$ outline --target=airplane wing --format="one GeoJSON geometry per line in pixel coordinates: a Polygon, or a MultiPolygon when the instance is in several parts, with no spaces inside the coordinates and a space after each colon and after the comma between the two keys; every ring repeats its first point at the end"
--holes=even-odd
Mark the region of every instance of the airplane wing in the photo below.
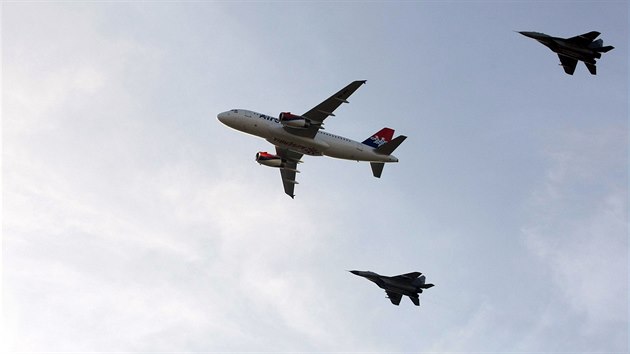
{"type": "Polygon", "coordinates": [[[398,306],[400,303],[402,296],[401,294],[395,293],[390,291],[386,291],[388,297],[392,303],[393,304],[398,306]]]}
{"type": "Polygon", "coordinates": [[[409,296],[409,297],[414,304],[415,306],[419,306],[419,297],[417,296],[409,296]]]}
{"type": "Polygon", "coordinates": [[[586,46],[587,45],[594,41],[600,34],[601,33],[596,31],[592,31],[578,36],[572,37],[567,39],[567,41],[572,43],[586,46]]]}
{"type": "Polygon", "coordinates": [[[423,274],[419,272],[413,272],[409,273],[403,274],[397,276],[391,277],[394,278],[411,279],[415,279],[419,277],[419,276],[423,274]]]}
{"type": "Polygon", "coordinates": [[[596,67],[595,63],[592,63],[584,62],[589,71],[592,75],[596,75],[596,67]]]}
{"type": "Polygon", "coordinates": [[[276,147],[276,154],[286,161],[286,167],[280,169],[281,177],[283,183],[284,189],[286,194],[293,198],[294,198],[294,190],[295,184],[299,183],[296,181],[297,165],[303,155],[285,148],[276,147]]]}
{"type": "Polygon", "coordinates": [[[366,80],[359,80],[351,83],[330,97],[302,115],[310,121],[312,125],[306,129],[287,127],[284,128],[290,132],[297,135],[309,137],[314,137],[317,133],[325,119],[329,116],[334,116],[333,112],[343,103],[348,103],[347,99],[362,85],[366,83],[366,80]]]}
{"type": "Polygon", "coordinates": [[[562,55],[558,55],[565,72],[570,75],[573,75],[574,72],[578,61],[575,59],[567,57],[562,55]]]}

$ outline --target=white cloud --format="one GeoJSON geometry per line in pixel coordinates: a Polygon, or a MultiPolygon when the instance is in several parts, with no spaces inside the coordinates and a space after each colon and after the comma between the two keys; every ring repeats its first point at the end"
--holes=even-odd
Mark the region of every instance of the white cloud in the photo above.
{"type": "Polygon", "coordinates": [[[597,338],[603,335],[609,336],[609,343],[594,346],[600,350],[619,349],[627,345],[627,321],[628,278],[627,199],[627,185],[623,177],[625,144],[624,131],[603,128],[585,133],[571,131],[555,135],[561,139],[554,141],[555,150],[547,154],[551,165],[539,190],[535,191],[528,207],[531,220],[522,230],[526,246],[546,267],[552,283],[573,314],[579,318],[578,327],[581,335],[587,338],[597,338]]]}
{"type": "Polygon", "coordinates": [[[228,181],[210,180],[199,171],[182,168],[166,169],[144,187],[136,186],[133,195],[121,200],[104,195],[95,200],[88,197],[81,186],[69,185],[52,170],[11,163],[14,168],[7,179],[5,237],[6,265],[10,271],[5,274],[5,305],[12,309],[6,325],[15,328],[12,350],[90,350],[96,347],[109,350],[148,349],[180,349],[201,338],[189,328],[207,331],[197,348],[255,348],[263,343],[268,347],[295,349],[300,347],[292,340],[279,340],[283,333],[299,334],[303,345],[332,346],[340,344],[333,308],[319,303],[329,289],[316,285],[318,276],[306,277],[300,269],[310,267],[319,252],[313,238],[317,228],[307,222],[298,227],[275,217],[292,213],[303,215],[307,212],[298,208],[289,208],[286,203],[268,203],[256,197],[250,205],[241,202],[256,191],[242,179],[228,181]],[[141,343],[162,332],[159,347],[141,343]],[[124,204],[132,204],[144,211],[133,213],[124,204]],[[109,343],[102,342],[103,335],[117,338],[109,343]],[[242,340],[251,336],[259,340],[242,340]],[[172,342],[161,342],[170,337],[172,342]],[[46,331],[52,325],[56,330],[46,331]]]}

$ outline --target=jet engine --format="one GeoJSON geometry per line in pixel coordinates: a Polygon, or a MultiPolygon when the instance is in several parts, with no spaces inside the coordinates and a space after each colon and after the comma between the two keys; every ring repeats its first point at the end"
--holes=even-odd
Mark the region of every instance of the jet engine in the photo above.
{"type": "MultiPolygon", "coordinates": [[[[270,167],[279,168],[285,170],[294,172],[299,173],[300,171],[295,168],[292,164],[287,164],[287,160],[285,160],[280,156],[276,155],[266,152],[257,152],[256,155],[255,160],[260,164],[270,167]]],[[[296,164],[303,162],[300,160],[295,162],[296,164]]],[[[297,182],[293,181],[286,181],[291,182],[297,184],[297,182]]]]}
{"type": "Polygon", "coordinates": [[[256,155],[255,159],[258,163],[266,166],[279,168],[284,167],[285,164],[280,156],[268,153],[269,152],[257,152],[256,155]]]}
{"type": "Polygon", "coordinates": [[[289,112],[281,112],[279,115],[279,119],[280,123],[284,126],[288,126],[294,128],[307,128],[310,126],[310,122],[307,118],[297,115],[295,115],[289,112]]]}

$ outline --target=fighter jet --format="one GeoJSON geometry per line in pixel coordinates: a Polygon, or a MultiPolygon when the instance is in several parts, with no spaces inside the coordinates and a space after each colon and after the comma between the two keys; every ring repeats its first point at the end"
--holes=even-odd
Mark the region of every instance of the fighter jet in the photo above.
{"type": "Polygon", "coordinates": [[[569,38],[565,38],[553,37],[543,33],[522,31],[518,33],[536,40],[546,46],[554,52],[558,54],[562,66],[567,74],[573,75],[578,61],[583,61],[592,75],[596,75],[596,59],[601,58],[601,53],[605,53],[613,49],[613,46],[603,46],[603,39],[594,40],[601,34],[596,31],[589,32],[581,35],[569,38]]]}
{"type": "Polygon", "coordinates": [[[398,306],[403,295],[408,296],[415,305],[419,307],[419,293],[423,293],[423,289],[433,288],[434,284],[425,284],[426,277],[419,272],[414,272],[390,277],[388,276],[383,276],[370,271],[364,271],[352,270],[351,273],[368,279],[386,291],[388,297],[393,304],[398,306]]]}

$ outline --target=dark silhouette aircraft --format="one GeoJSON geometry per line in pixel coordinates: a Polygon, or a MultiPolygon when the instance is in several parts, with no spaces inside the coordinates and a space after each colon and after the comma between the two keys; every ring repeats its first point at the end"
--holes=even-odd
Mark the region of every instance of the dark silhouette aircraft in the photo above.
{"type": "Polygon", "coordinates": [[[423,293],[423,289],[433,288],[434,284],[425,284],[426,277],[419,272],[414,272],[390,277],[380,275],[370,271],[364,271],[352,270],[350,272],[356,275],[364,277],[373,282],[386,291],[387,296],[394,305],[399,305],[400,302],[403,295],[408,296],[416,306],[419,306],[419,293],[423,293]]]}
{"type": "Polygon", "coordinates": [[[583,61],[591,74],[596,76],[596,59],[601,58],[601,53],[605,53],[613,49],[613,46],[603,46],[603,39],[594,40],[601,34],[596,31],[589,32],[581,35],[569,38],[565,38],[553,37],[543,33],[535,32],[526,32],[524,31],[519,33],[525,36],[536,40],[546,46],[558,55],[566,74],[573,75],[578,61],[583,61]]]}

